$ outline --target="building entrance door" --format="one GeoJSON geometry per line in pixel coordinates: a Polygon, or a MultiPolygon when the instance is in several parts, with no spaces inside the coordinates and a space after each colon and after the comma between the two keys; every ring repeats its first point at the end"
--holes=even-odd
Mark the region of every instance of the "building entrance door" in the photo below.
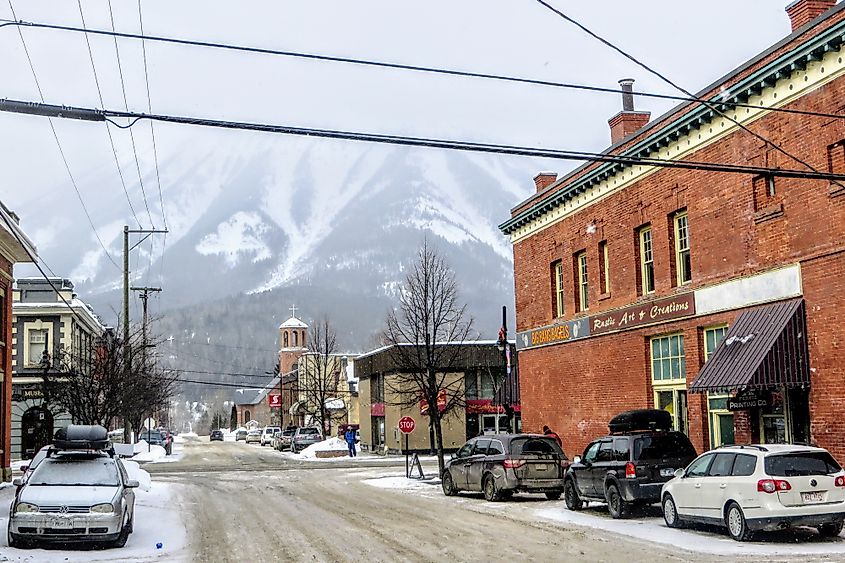
{"type": "Polygon", "coordinates": [[[47,444],[51,443],[53,434],[53,416],[48,409],[41,407],[32,407],[23,414],[21,421],[22,438],[21,439],[21,447],[22,459],[31,459],[37,451],[47,444]]]}

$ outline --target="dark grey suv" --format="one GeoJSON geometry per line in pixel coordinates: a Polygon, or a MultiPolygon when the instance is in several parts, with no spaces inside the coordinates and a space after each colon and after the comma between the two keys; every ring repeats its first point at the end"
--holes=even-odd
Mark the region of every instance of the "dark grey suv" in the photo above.
{"type": "Polygon", "coordinates": [[[323,437],[318,428],[312,427],[300,427],[302,428],[297,428],[291,439],[290,449],[292,453],[298,453],[311,445],[322,441],[323,437]]]}
{"type": "Polygon", "coordinates": [[[556,441],[543,435],[527,434],[501,434],[489,436],[481,436],[470,440],[447,462],[442,479],[443,493],[450,497],[461,491],[482,491],[488,501],[507,499],[516,492],[546,493],[547,498],[554,500],[560,498],[564,487],[564,476],[569,464],[568,459],[556,441]]]}

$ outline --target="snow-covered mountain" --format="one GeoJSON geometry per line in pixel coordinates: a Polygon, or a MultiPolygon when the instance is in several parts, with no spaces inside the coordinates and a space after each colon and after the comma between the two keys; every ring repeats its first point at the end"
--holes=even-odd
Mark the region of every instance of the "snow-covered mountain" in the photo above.
{"type": "MultiPolygon", "coordinates": [[[[380,325],[403,279],[405,269],[425,236],[443,253],[458,273],[463,295],[484,334],[496,334],[502,305],[513,303],[512,260],[509,243],[496,227],[508,214],[510,207],[530,193],[531,176],[539,167],[535,162],[464,153],[326,141],[280,140],[240,135],[205,145],[190,144],[160,161],[161,183],[169,235],[151,237],[132,253],[133,284],[163,285],[162,303],[166,309],[199,307],[204,310],[223,297],[241,304],[261,301],[271,319],[249,319],[249,325],[277,326],[293,299],[305,319],[336,314],[343,318],[346,346],[364,347],[380,325]]],[[[37,207],[17,210],[53,270],[75,280],[78,292],[106,311],[119,309],[120,272],[106,257],[85,221],[68,221],[61,209],[76,203],[66,198],[62,201],[37,201],[37,207]]],[[[115,170],[104,165],[80,179],[97,229],[118,265],[122,258],[122,224],[134,224],[123,191],[115,182],[115,170]]],[[[150,215],[142,202],[138,181],[127,186],[143,227],[163,226],[153,165],[147,156],[141,163],[150,215]]],[[[214,334],[214,326],[194,326],[194,334],[214,334]]],[[[135,161],[125,164],[124,175],[129,180],[135,161]]]]}

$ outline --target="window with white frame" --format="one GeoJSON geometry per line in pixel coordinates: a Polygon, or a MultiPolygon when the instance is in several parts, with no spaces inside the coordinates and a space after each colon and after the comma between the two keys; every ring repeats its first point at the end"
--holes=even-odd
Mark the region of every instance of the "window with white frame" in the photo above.
{"type": "Polygon", "coordinates": [[[639,251],[641,284],[641,290],[642,294],[649,294],[655,292],[654,262],[652,236],[652,230],[650,226],[641,228],[639,232],[639,251]]]}
{"type": "Polygon", "coordinates": [[[30,329],[28,332],[28,359],[27,364],[31,366],[35,366],[40,364],[44,352],[47,351],[48,341],[48,330],[44,329],[30,329]]]}
{"type": "Polygon", "coordinates": [[[686,210],[676,214],[674,220],[675,255],[676,275],[677,286],[683,285],[689,283],[691,279],[690,237],[689,232],[688,216],[686,210]]]}

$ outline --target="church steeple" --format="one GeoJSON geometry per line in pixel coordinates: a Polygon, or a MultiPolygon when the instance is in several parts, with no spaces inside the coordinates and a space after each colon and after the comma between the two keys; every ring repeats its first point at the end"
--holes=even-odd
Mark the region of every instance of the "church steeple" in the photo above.
{"type": "Polygon", "coordinates": [[[308,325],[296,316],[297,307],[293,304],[289,309],[291,312],[291,317],[279,326],[279,345],[280,349],[279,354],[279,361],[280,373],[284,374],[291,371],[301,355],[307,350],[307,345],[306,341],[308,325]]]}

